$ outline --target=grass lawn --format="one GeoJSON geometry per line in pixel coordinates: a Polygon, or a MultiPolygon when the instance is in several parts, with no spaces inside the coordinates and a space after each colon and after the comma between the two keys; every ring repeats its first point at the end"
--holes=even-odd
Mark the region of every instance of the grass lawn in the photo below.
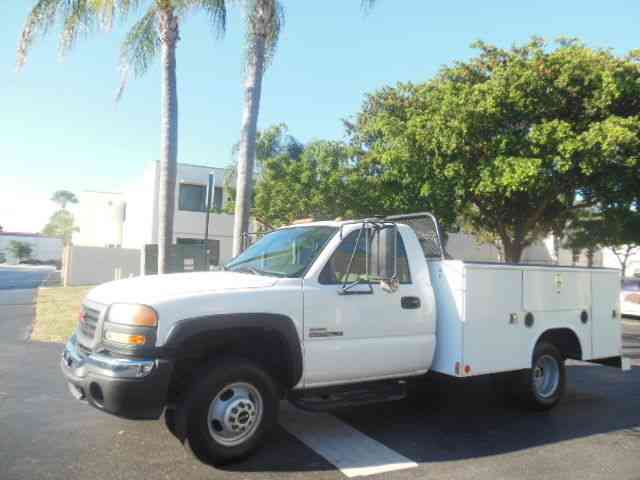
{"type": "Polygon", "coordinates": [[[32,336],[33,340],[52,342],[66,342],[76,329],[79,317],[79,309],[82,301],[92,286],[84,287],[62,287],[40,288],[37,297],[36,318],[32,336]]]}

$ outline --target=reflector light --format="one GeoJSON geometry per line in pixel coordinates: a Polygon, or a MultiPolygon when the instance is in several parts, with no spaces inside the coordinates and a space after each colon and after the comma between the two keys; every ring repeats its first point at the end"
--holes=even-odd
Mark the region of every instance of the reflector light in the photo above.
{"type": "Polygon", "coordinates": [[[120,332],[106,331],[105,338],[110,341],[123,344],[132,345],[144,345],[146,341],[145,335],[132,335],[120,332]]]}

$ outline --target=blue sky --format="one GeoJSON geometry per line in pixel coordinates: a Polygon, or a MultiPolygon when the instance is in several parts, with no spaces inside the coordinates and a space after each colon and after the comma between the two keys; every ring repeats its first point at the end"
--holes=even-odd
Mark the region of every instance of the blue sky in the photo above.
{"type": "MultiPolygon", "coordinates": [[[[474,55],[469,46],[477,38],[503,46],[526,41],[532,34],[552,39],[562,36],[577,36],[593,46],[611,48],[621,54],[640,46],[640,5],[634,0],[567,0],[515,2],[511,0],[436,2],[425,0],[381,0],[371,13],[363,16],[357,0],[327,0],[320,2],[285,0],[286,22],[276,57],[265,78],[260,126],[286,121],[292,134],[303,141],[319,138],[343,138],[342,119],[357,113],[365,93],[402,81],[422,81],[432,77],[442,65],[474,55]]],[[[64,60],[58,57],[55,31],[37,43],[22,73],[15,72],[15,49],[24,20],[35,0],[3,1],[0,10],[3,26],[0,36],[0,222],[8,231],[40,230],[54,207],[47,200],[56,189],[120,191],[140,175],[145,163],[159,158],[160,138],[160,70],[156,62],[144,78],[131,81],[123,99],[117,104],[113,101],[119,80],[117,65],[119,43],[126,32],[125,26],[82,40],[64,60]]],[[[179,122],[179,162],[227,166],[232,146],[238,139],[242,104],[242,68],[244,29],[239,11],[230,13],[226,37],[216,41],[202,16],[196,15],[183,19],[178,55],[179,122]]]]}

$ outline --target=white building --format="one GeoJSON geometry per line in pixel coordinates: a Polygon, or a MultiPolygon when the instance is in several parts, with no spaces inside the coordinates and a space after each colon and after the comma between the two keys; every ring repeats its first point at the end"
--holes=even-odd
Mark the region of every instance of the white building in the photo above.
{"type": "Polygon", "coordinates": [[[73,236],[73,243],[78,245],[108,247],[123,247],[124,224],[126,205],[125,195],[121,193],[92,191],[83,191],[78,196],[78,206],[74,209],[76,224],[80,229],[73,236]]]}
{"type": "MultiPolygon", "coordinates": [[[[588,260],[584,251],[575,259],[571,250],[563,248],[559,250],[557,259],[553,236],[549,235],[545,240],[538,241],[524,249],[520,263],[572,266],[588,266],[588,260]]],[[[501,262],[499,250],[492,244],[478,242],[477,238],[472,235],[464,233],[450,233],[448,237],[446,247],[447,253],[453,258],[467,261],[496,262],[501,262]]],[[[603,266],[603,253],[599,251],[594,253],[593,266],[603,266]]],[[[619,264],[613,267],[619,269],[619,264]]]]}
{"type": "MultiPolygon", "coordinates": [[[[73,244],[84,246],[133,248],[140,249],[149,244],[157,244],[158,237],[159,162],[151,162],[145,168],[141,177],[122,193],[86,191],[79,195],[77,219],[79,230],[73,237],[73,244]]],[[[208,239],[219,242],[219,264],[224,263],[232,257],[233,215],[221,213],[229,199],[224,190],[225,169],[178,163],[175,198],[174,243],[201,243],[204,237],[206,216],[205,209],[209,172],[214,173],[214,187],[212,206],[215,212],[210,214],[208,239]]]]}

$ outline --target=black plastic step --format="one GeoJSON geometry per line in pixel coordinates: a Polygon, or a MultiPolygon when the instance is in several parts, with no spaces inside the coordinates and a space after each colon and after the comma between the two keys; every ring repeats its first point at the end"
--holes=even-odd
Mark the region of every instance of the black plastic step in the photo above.
{"type": "Polygon", "coordinates": [[[310,411],[324,411],[353,406],[392,401],[404,399],[407,395],[406,383],[402,381],[384,382],[374,382],[328,387],[298,391],[294,391],[289,394],[289,401],[299,408],[310,411]]]}

